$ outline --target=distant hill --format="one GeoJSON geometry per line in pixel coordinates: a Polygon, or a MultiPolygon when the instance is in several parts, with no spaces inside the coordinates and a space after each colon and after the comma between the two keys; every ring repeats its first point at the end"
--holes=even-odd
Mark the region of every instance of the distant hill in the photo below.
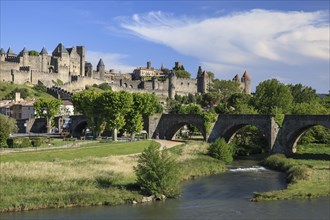
{"type": "Polygon", "coordinates": [[[54,96],[49,95],[46,91],[46,87],[45,87],[41,85],[34,85],[26,84],[20,85],[22,84],[16,84],[8,82],[0,82],[0,100],[12,100],[15,98],[15,94],[16,92],[20,92],[21,94],[21,98],[26,99],[45,97],[51,98],[54,96]]]}

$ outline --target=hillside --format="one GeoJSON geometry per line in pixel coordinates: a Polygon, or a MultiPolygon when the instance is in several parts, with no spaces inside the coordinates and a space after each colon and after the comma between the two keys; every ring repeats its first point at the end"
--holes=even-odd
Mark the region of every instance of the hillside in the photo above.
{"type": "Polygon", "coordinates": [[[26,99],[38,98],[43,97],[50,97],[48,98],[54,97],[46,93],[46,87],[38,85],[25,84],[21,85],[22,84],[16,84],[8,82],[0,82],[0,100],[11,100],[15,98],[15,92],[20,92],[21,94],[21,98],[26,99]]]}

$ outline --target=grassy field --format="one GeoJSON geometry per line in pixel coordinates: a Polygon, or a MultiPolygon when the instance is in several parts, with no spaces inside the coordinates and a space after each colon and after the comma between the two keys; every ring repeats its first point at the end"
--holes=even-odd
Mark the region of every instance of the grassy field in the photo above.
{"type": "MultiPolygon", "coordinates": [[[[27,94],[27,98],[31,98],[46,97],[50,98],[53,97],[45,92],[42,92],[34,90],[32,85],[30,84],[22,84],[24,85],[19,84],[15,84],[8,82],[0,82],[0,99],[5,99],[6,96],[15,90],[19,90],[23,91],[24,89],[26,96],[27,94]]],[[[23,95],[22,93],[21,95],[23,95]]]]}
{"type": "Polygon", "coordinates": [[[51,161],[66,160],[79,159],[89,157],[105,157],[115,155],[121,155],[132,154],[142,152],[145,147],[149,145],[150,141],[141,141],[132,143],[128,142],[120,142],[114,143],[110,142],[106,143],[100,143],[97,141],[83,145],[79,148],[74,148],[77,142],[69,142],[67,141],[62,144],[69,144],[73,147],[69,149],[56,149],[49,151],[42,151],[24,152],[9,154],[0,155],[1,162],[10,162],[15,161],[22,162],[45,161],[51,161]]]}
{"type": "Polygon", "coordinates": [[[308,144],[310,145],[299,146],[297,149],[297,153],[292,156],[292,158],[287,158],[283,155],[279,154],[271,155],[263,161],[263,165],[264,165],[273,169],[286,172],[287,176],[288,185],[287,189],[261,193],[255,193],[252,201],[272,200],[317,198],[325,196],[330,197],[330,146],[318,144],[308,144]]]}
{"type": "MultiPolygon", "coordinates": [[[[61,150],[38,152],[15,153],[1,156],[0,171],[1,169],[0,188],[0,212],[17,211],[45,208],[52,208],[97,205],[115,205],[127,203],[131,203],[134,201],[140,202],[143,197],[135,184],[135,175],[133,167],[137,165],[138,155],[125,155],[123,154],[137,153],[142,151],[151,141],[142,141],[140,142],[92,144],[79,148],[61,150]]],[[[190,179],[199,176],[224,172],[226,169],[225,165],[221,162],[205,155],[207,144],[199,142],[190,142],[167,150],[180,162],[182,180],[190,179]]]]}

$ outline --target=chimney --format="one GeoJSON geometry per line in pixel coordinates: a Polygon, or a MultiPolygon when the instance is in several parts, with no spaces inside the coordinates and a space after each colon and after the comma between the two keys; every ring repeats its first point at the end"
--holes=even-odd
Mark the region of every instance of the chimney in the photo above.
{"type": "Polygon", "coordinates": [[[15,95],[15,103],[19,102],[21,100],[20,96],[20,92],[16,92],[15,95]]]}

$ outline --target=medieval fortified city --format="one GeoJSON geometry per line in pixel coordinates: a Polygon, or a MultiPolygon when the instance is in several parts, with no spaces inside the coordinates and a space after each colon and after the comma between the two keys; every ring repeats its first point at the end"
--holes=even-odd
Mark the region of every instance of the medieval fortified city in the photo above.
{"type": "Polygon", "coordinates": [[[183,219],[187,220],[228,219],[329,220],[330,211],[330,90],[325,81],[329,81],[329,43],[329,5],[322,0],[312,1],[283,1],[283,6],[274,1],[248,3],[240,1],[165,1],[147,1],[140,4],[129,1],[78,1],[32,1],[22,2],[0,1],[1,30],[0,61],[0,219],[183,219]],[[14,12],[19,15],[30,12],[23,20],[11,16],[14,12]]]}

